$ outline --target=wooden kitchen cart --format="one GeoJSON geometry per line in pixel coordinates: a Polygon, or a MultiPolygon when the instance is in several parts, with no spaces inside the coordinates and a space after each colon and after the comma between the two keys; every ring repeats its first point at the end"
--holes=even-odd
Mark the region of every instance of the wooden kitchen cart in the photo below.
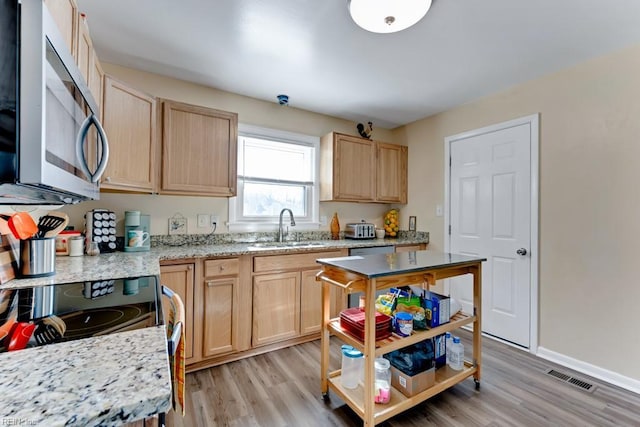
{"type": "Polygon", "coordinates": [[[329,388],[333,391],[351,407],[364,421],[364,426],[373,426],[402,412],[473,375],[479,389],[481,370],[481,263],[487,259],[427,250],[401,253],[318,259],[323,269],[316,275],[316,280],[322,281],[321,384],[321,389],[324,397],[328,397],[329,388]],[[466,274],[473,275],[473,314],[458,313],[449,323],[423,331],[416,331],[409,337],[401,338],[395,335],[379,341],[375,341],[375,307],[376,291],[398,286],[413,285],[433,286],[437,280],[466,274]],[[446,366],[436,369],[436,384],[413,397],[406,397],[397,389],[392,389],[390,402],[386,404],[374,404],[374,358],[469,324],[473,324],[473,354],[470,362],[466,361],[463,370],[455,371],[446,366]],[[357,339],[341,328],[339,318],[330,319],[330,286],[338,286],[349,292],[364,292],[365,304],[365,328],[364,343],[357,339]],[[342,387],[339,370],[329,373],[330,334],[345,342],[362,351],[365,356],[365,368],[364,385],[359,385],[355,390],[342,387]]]}

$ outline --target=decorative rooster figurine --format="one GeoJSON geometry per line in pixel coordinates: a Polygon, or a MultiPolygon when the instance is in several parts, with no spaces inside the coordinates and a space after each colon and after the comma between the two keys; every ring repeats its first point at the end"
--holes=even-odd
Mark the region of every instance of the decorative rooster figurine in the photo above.
{"type": "Polygon", "coordinates": [[[365,138],[370,139],[371,139],[371,135],[373,130],[373,125],[371,121],[369,121],[366,127],[361,123],[357,123],[357,129],[360,135],[365,138]]]}

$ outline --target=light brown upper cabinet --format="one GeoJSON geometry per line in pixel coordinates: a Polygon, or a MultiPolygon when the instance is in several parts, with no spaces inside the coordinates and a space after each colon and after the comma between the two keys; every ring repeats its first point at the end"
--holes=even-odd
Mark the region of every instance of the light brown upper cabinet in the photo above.
{"type": "Polygon", "coordinates": [[[159,194],[196,195],[227,197],[235,196],[237,179],[237,114],[168,100],[162,100],[162,162],[159,194]]]}
{"type": "Polygon", "coordinates": [[[377,172],[376,201],[381,202],[399,203],[406,204],[407,200],[408,159],[408,148],[404,146],[379,142],[376,142],[377,158],[377,172]]]}
{"type": "Polygon", "coordinates": [[[389,203],[407,203],[408,148],[404,146],[379,142],[335,132],[332,132],[321,138],[320,169],[320,201],[343,201],[389,203]]]}
{"type": "Polygon", "coordinates": [[[69,49],[73,56],[76,57],[77,51],[77,37],[78,21],[79,15],[77,11],[77,6],[75,0],[45,0],[44,2],[50,14],[55,22],[69,49]]]}
{"type": "Polygon", "coordinates": [[[157,127],[156,114],[156,99],[125,84],[114,79],[108,75],[104,77],[103,124],[109,141],[110,153],[109,161],[101,182],[101,189],[150,193],[154,190],[156,155],[156,131],[157,127]]]}
{"type": "Polygon", "coordinates": [[[375,197],[376,173],[376,155],[374,142],[370,140],[333,132],[321,138],[320,195],[320,201],[373,201],[375,197]]]}
{"type": "Polygon", "coordinates": [[[78,24],[78,29],[77,48],[76,61],[81,72],[100,110],[102,109],[103,85],[104,74],[93,45],[86,19],[79,13],[78,24]]]}

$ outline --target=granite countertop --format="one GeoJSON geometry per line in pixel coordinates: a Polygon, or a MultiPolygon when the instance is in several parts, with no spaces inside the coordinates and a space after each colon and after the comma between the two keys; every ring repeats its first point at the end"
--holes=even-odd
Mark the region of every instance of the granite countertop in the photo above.
{"type": "Polygon", "coordinates": [[[171,394],[169,364],[166,347],[166,332],[164,326],[159,326],[96,337],[0,354],[0,393],[2,400],[0,407],[0,422],[9,425],[64,426],[113,426],[168,411],[171,405],[171,394]]]}
{"type": "MultiPolygon", "coordinates": [[[[0,353],[0,395],[2,399],[0,419],[17,424],[56,426],[61,425],[91,426],[96,425],[117,425],[169,410],[171,403],[171,384],[164,326],[160,326],[9,352],[0,353]]],[[[267,255],[393,245],[404,245],[428,243],[428,233],[421,233],[417,236],[388,239],[358,240],[325,240],[309,241],[323,246],[301,247],[260,247],[260,242],[226,242],[210,244],[156,245],[148,252],[120,252],[100,254],[99,256],[56,257],[56,274],[50,277],[23,279],[15,279],[0,286],[0,290],[7,289],[119,278],[128,278],[160,274],[160,261],[246,255],[267,255]]]]}
{"type": "Polygon", "coordinates": [[[316,252],[337,249],[343,249],[392,245],[403,245],[428,243],[428,234],[424,233],[416,237],[407,237],[388,239],[356,240],[343,239],[339,240],[317,240],[303,242],[310,244],[322,244],[322,246],[304,247],[255,247],[266,242],[239,242],[208,244],[187,244],[178,246],[162,245],[155,246],[148,252],[123,252],[105,253],[97,256],[67,257],[56,257],[56,274],[49,277],[22,279],[15,279],[0,286],[0,289],[6,289],[86,281],[103,280],[118,278],[131,278],[160,274],[160,261],[186,259],[246,255],[244,254],[259,255],[283,254],[298,252],[316,252]]]}

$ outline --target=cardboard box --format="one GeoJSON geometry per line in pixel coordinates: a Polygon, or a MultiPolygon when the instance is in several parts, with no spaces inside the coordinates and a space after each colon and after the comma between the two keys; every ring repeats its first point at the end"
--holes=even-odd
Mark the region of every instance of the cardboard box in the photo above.
{"type": "Polygon", "coordinates": [[[441,334],[432,338],[434,351],[435,367],[439,368],[446,365],[446,334],[441,334]]]}
{"type": "Polygon", "coordinates": [[[412,376],[406,374],[391,365],[392,385],[394,387],[408,397],[413,396],[427,389],[435,384],[435,367],[412,376]]]}
{"type": "Polygon", "coordinates": [[[424,305],[427,324],[427,328],[433,328],[449,322],[450,320],[450,297],[438,294],[434,292],[424,291],[424,305]]]}

